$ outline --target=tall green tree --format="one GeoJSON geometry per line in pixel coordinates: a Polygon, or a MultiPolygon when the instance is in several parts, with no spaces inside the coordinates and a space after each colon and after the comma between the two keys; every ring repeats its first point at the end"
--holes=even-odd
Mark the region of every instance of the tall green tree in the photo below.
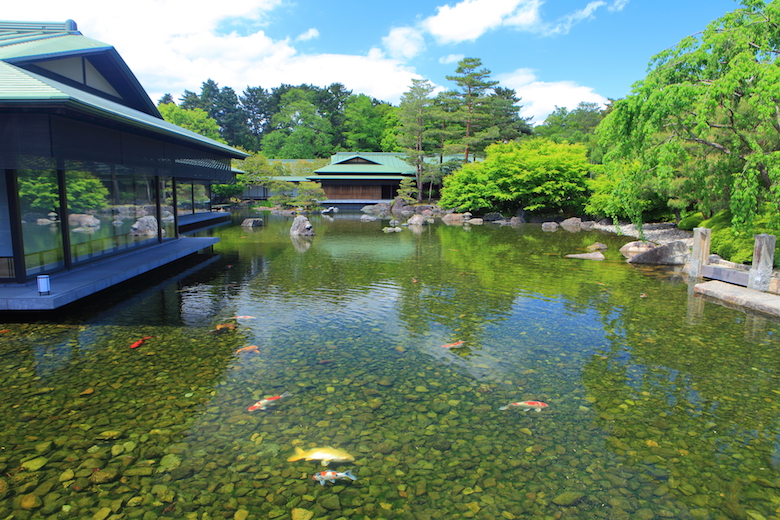
{"type": "Polygon", "coordinates": [[[628,170],[614,184],[629,183],[640,187],[652,183],[678,205],[711,213],[725,207],[731,210],[735,228],[747,229],[766,203],[772,204],[774,224],[780,224],[780,125],[780,68],[777,61],[780,54],[780,1],[743,0],[741,7],[711,23],[702,34],[683,39],[678,45],[655,56],[645,79],[636,83],[630,95],[614,103],[614,108],[599,127],[599,133],[607,150],[605,164],[638,160],[639,167],[628,170]]]}
{"type": "Polygon", "coordinates": [[[408,159],[415,168],[416,196],[418,202],[422,200],[422,190],[423,182],[432,166],[426,160],[427,152],[431,150],[434,136],[432,131],[433,119],[434,114],[432,109],[433,101],[431,95],[435,88],[428,80],[413,79],[410,89],[402,95],[397,114],[399,121],[398,143],[408,159]]]}
{"type": "Polygon", "coordinates": [[[498,129],[498,140],[505,143],[519,138],[523,136],[529,136],[533,134],[533,129],[529,123],[530,118],[525,118],[520,116],[520,111],[523,105],[519,105],[521,99],[517,97],[515,89],[494,86],[491,93],[488,97],[488,112],[491,116],[491,121],[498,129]]]}
{"type": "Polygon", "coordinates": [[[458,62],[455,75],[445,77],[450,81],[454,81],[458,87],[451,95],[460,101],[460,106],[455,114],[463,132],[458,141],[464,157],[464,162],[468,162],[470,154],[482,152],[487,145],[499,139],[499,130],[491,117],[489,96],[492,88],[500,83],[489,79],[491,71],[482,67],[482,61],[477,58],[465,58],[458,62]]]}
{"type": "Polygon", "coordinates": [[[384,116],[391,106],[363,94],[349,96],[343,108],[344,121],[342,125],[343,129],[344,145],[348,150],[357,151],[382,151],[382,140],[384,133],[384,127],[385,121],[384,116]]]}
{"type": "Polygon", "coordinates": [[[311,91],[300,89],[291,89],[281,96],[279,110],[272,118],[273,131],[263,137],[262,148],[265,155],[271,158],[304,158],[327,157],[333,153],[333,130],[329,120],[321,114],[313,102],[314,97],[311,91]]]}
{"type": "Polygon", "coordinates": [[[534,128],[534,134],[557,142],[580,143],[585,145],[588,149],[591,162],[600,163],[603,154],[596,133],[596,129],[608,112],[609,107],[603,108],[598,103],[588,102],[580,102],[575,109],[569,110],[565,107],[558,107],[546,118],[544,122],[534,128]]]}
{"type": "Polygon", "coordinates": [[[269,130],[272,116],[270,102],[270,92],[263,88],[259,87],[247,87],[239,98],[240,104],[246,117],[248,130],[254,140],[252,150],[258,150],[261,142],[263,133],[269,130]]]}

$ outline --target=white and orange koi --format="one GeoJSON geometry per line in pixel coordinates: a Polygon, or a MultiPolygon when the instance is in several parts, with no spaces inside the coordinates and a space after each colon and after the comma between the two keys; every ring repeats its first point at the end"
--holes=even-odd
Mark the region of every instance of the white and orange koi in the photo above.
{"type": "Polygon", "coordinates": [[[273,404],[282,398],[292,395],[288,392],[284,392],[283,394],[263,399],[257,402],[248,408],[248,411],[262,410],[266,410],[266,406],[273,404]]]}
{"type": "Polygon", "coordinates": [[[320,485],[324,486],[326,482],[335,483],[336,480],[347,479],[354,481],[358,479],[350,471],[340,472],[334,471],[323,471],[316,474],[311,477],[320,483],[320,485]]]}
{"type": "Polygon", "coordinates": [[[499,410],[506,410],[511,408],[516,407],[520,408],[523,412],[533,409],[538,412],[549,406],[545,403],[540,401],[524,401],[522,402],[514,402],[509,404],[505,406],[500,407],[499,410]]]}

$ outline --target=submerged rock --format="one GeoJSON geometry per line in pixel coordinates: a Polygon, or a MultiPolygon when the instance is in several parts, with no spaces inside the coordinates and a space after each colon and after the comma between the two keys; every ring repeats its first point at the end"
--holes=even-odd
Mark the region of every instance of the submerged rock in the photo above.
{"type": "Polygon", "coordinates": [[[597,252],[574,254],[564,255],[568,258],[582,259],[595,260],[600,261],[605,259],[605,256],[601,252],[595,251],[597,252]]]}
{"type": "Polygon", "coordinates": [[[556,505],[565,506],[570,506],[575,504],[582,500],[585,496],[585,493],[571,491],[567,491],[558,495],[552,500],[556,505]]]}

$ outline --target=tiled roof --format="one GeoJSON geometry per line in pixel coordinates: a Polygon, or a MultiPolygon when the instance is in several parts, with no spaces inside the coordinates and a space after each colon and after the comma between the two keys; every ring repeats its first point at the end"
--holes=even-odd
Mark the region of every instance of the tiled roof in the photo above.
{"type": "Polygon", "coordinates": [[[376,152],[341,152],[331,156],[331,164],[322,168],[315,170],[316,174],[324,176],[334,174],[373,175],[408,175],[414,173],[414,168],[400,158],[399,154],[376,152]]]}
{"type": "Polygon", "coordinates": [[[0,21],[0,103],[6,106],[25,103],[43,104],[60,103],[79,111],[98,115],[102,117],[209,148],[236,158],[244,158],[249,155],[231,147],[163,120],[141,85],[112,46],[83,36],[76,28],[75,22],[69,20],[63,23],[43,22],[18,22],[0,21]],[[115,81],[122,81],[143,102],[133,107],[85,90],[27,70],[27,65],[48,59],[87,56],[96,53],[102,53],[110,58],[122,75],[115,81]]]}

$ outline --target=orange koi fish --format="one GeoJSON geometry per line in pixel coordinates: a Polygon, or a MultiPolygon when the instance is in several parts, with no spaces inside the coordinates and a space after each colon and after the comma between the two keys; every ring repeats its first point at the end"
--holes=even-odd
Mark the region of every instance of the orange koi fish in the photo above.
{"type": "Polygon", "coordinates": [[[154,337],[156,336],[146,336],[135,342],[131,345],[130,346],[131,349],[134,349],[140,347],[145,341],[154,337]]]}
{"type": "Polygon", "coordinates": [[[514,402],[507,405],[499,408],[499,410],[506,410],[513,407],[519,407],[523,411],[528,411],[532,409],[540,413],[542,409],[548,407],[546,403],[538,401],[524,401],[522,402],[514,402]]]}
{"type": "Polygon", "coordinates": [[[278,400],[284,397],[287,397],[291,395],[289,392],[284,392],[283,394],[261,400],[257,402],[253,405],[248,408],[248,411],[254,411],[258,409],[265,410],[268,405],[273,404],[278,400]]]}
{"type": "Polygon", "coordinates": [[[233,330],[237,327],[235,323],[225,323],[223,324],[218,324],[215,329],[214,329],[208,332],[210,333],[214,333],[233,330]]]}
{"type": "Polygon", "coordinates": [[[459,346],[465,343],[463,342],[465,341],[457,341],[457,342],[449,344],[442,345],[441,347],[444,348],[451,348],[459,346]]]}
{"type": "Polygon", "coordinates": [[[8,333],[12,331],[9,329],[3,329],[5,330],[0,330],[0,333],[8,333]]]}
{"type": "Polygon", "coordinates": [[[248,352],[259,353],[259,351],[258,346],[254,345],[250,345],[250,346],[243,347],[238,349],[235,353],[236,355],[244,352],[248,352]]]}

